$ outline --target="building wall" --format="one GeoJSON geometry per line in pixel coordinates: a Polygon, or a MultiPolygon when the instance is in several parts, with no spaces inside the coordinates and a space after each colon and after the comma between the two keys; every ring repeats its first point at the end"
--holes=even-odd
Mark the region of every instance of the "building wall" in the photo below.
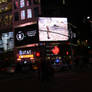
{"type": "Polygon", "coordinates": [[[23,24],[23,25],[27,23],[31,24],[33,22],[37,22],[37,19],[40,14],[41,14],[41,12],[40,8],[41,10],[40,5],[40,0],[19,0],[21,1],[17,0],[13,0],[13,5],[12,3],[13,8],[13,12],[11,13],[13,13],[13,17],[14,27],[15,27],[19,26],[23,24]],[[37,3],[33,2],[35,1],[39,1],[37,3]]]}
{"type": "Polygon", "coordinates": [[[6,32],[10,30],[12,29],[12,1],[4,0],[0,0],[0,32],[6,32]],[[6,29],[7,31],[5,31],[6,29]]]}

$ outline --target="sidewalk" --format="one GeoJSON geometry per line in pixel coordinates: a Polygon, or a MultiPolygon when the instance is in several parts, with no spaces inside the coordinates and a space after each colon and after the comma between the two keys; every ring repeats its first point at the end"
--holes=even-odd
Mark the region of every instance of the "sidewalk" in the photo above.
{"type": "Polygon", "coordinates": [[[62,92],[68,92],[66,91],[71,92],[92,92],[92,86],[91,88],[92,78],[92,72],[76,72],[78,73],[74,72],[57,72],[56,74],[55,72],[54,78],[51,79],[47,81],[47,80],[43,82],[40,81],[37,76],[32,78],[27,78],[27,77],[23,79],[19,78],[21,79],[4,80],[0,80],[0,88],[1,92],[7,92],[5,91],[13,92],[11,91],[16,92],[18,91],[23,92],[59,92],[57,91],[62,92]]]}

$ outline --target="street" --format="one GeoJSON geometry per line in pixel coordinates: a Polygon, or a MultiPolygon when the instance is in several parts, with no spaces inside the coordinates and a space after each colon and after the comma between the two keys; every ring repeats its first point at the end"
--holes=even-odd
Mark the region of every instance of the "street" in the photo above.
{"type": "Polygon", "coordinates": [[[27,74],[28,75],[22,74],[18,75],[15,77],[8,78],[6,79],[0,80],[0,91],[3,92],[9,91],[10,92],[18,92],[16,91],[25,92],[29,92],[27,91],[34,92],[59,92],[57,91],[64,92],[68,92],[66,91],[71,92],[92,92],[91,81],[92,83],[92,72],[57,72],[59,73],[55,73],[54,78],[47,81],[42,82],[38,79],[37,75],[33,75],[27,74]],[[25,75],[27,77],[22,77],[25,75]]]}

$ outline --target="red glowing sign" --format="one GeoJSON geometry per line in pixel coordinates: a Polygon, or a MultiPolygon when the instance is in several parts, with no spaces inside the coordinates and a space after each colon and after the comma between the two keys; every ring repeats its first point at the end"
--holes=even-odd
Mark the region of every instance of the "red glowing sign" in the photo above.
{"type": "Polygon", "coordinates": [[[40,55],[40,53],[38,52],[36,52],[36,56],[39,57],[40,55]]]}
{"type": "Polygon", "coordinates": [[[55,55],[59,54],[60,50],[58,47],[59,46],[55,46],[52,50],[53,54],[55,54],[55,55]]]}

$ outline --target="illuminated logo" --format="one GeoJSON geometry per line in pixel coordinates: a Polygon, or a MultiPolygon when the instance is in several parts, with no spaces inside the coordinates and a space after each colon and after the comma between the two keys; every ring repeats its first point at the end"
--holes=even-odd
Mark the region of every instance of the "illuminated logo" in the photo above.
{"type": "Polygon", "coordinates": [[[17,40],[21,40],[20,41],[24,39],[24,33],[21,31],[19,31],[16,36],[17,40]]]}
{"type": "Polygon", "coordinates": [[[58,47],[59,46],[55,46],[52,50],[53,54],[55,54],[55,55],[59,54],[60,50],[58,47]]]}
{"type": "Polygon", "coordinates": [[[27,34],[29,37],[35,36],[36,34],[36,30],[32,30],[34,31],[28,31],[27,34]]]}

